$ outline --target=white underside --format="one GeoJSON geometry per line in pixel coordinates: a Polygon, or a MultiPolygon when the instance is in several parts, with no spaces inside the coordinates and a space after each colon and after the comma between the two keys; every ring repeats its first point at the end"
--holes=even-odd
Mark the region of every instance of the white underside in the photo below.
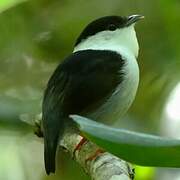
{"type": "Polygon", "coordinates": [[[86,116],[95,120],[110,124],[111,124],[115,121],[120,119],[127,111],[131,105],[135,97],[138,86],[139,80],[139,70],[138,65],[136,59],[137,54],[138,56],[138,46],[136,36],[135,37],[131,37],[131,33],[133,33],[132,36],[134,36],[135,31],[129,33],[129,29],[128,28],[128,33],[123,34],[119,39],[119,37],[111,41],[105,38],[100,40],[96,40],[100,37],[95,38],[89,41],[82,43],[74,49],[74,52],[81,50],[93,49],[94,50],[109,50],[114,51],[120,54],[125,61],[125,64],[122,71],[124,72],[125,76],[123,76],[123,82],[119,84],[115,91],[113,93],[111,97],[100,107],[95,111],[91,113],[86,115],[86,116]],[[133,42],[134,44],[135,45],[130,48],[129,49],[128,43],[132,45],[133,42]],[[131,44],[131,38],[133,40],[132,38],[136,38],[131,44]],[[128,42],[129,38],[130,38],[130,41],[128,42]],[[93,42],[94,40],[95,39],[96,42],[93,42]],[[128,34],[127,38],[126,34],[128,34]]]}

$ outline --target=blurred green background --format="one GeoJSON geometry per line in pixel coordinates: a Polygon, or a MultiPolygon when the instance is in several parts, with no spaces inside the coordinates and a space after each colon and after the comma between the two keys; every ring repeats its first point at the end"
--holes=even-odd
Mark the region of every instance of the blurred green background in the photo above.
{"type": "MultiPolygon", "coordinates": [[[[58,63],[62,61],[64,57],[71,52],[76,38],[87,23],[99,17],[107,15],[122,15],[141,14],[145,16],[145,20],[140,22],[136,27],[138,37],[140,46],[139,64],[141,73],[140,85],[136,99],[128,114],[117,126],[144,132],[180,138],[180,115],[179,111],[180,105],[180,72],[180,0],[153,0],[149,1],[137,0],[93,0],[89,1],[83,0],[30,0],[0,0],[0,179],[5,180],[54,180],[58,179],[69,180],[90,180],[76,163],[69,159],[67,154],[62,153],[59,155],[58,172],[54,175],[47,177],[45,174],[43,160],[43,141],[34,136],[31,126],[22,121],[27,121],[31,122],[41,110],[41,102],[43,93],[48,79],[58,63]]],[[[180,170],[175,169],[136,167],[136,180],[176,180],[180,179],[180,170]]]]}

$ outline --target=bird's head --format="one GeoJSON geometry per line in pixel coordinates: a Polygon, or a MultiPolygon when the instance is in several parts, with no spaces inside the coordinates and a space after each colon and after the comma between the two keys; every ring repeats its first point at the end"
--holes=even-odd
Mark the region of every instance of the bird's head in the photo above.
{"type": "Polygon", "coordinates": [[[126,17],[118,16],[108,16],[97,19],[88,24],[77,39],[75,45],[74,52],[79,50],[92,49],[97,49],[101,50],[106,49],[110,50],[114,48],[123,47],[121,48],[126,48],[136,56],[138,55],[138,49],[139,49],[135,31],[134,28],[135,23],[144,17],[145,16],[137,15],[133,15],[129,16],[124,16],[126,17]]]}

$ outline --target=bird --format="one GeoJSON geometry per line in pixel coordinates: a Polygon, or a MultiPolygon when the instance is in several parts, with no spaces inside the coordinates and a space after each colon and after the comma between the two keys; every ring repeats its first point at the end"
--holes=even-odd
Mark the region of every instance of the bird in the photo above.
{"type": "Polygon", "coordinates": [[[127,112],[135,97],[139,82],[139,69],[137,61],[139,47],[135,29],[135,23],[145,17],[141,15],[119,16],[113,15],[101,17],[89,23],[83,30],[75,42],[73,51],[59,64],[48,81],[44,94],[42,106],[42,121],[44,137],[44,151],[45,169],[47,174],[55,173],[56,155],[58,142],[61,140],[66,126],[72,119],[68,117],[72,114],[77,114],[91,119],[100,122],[111,125],[114,122],[120,119],[127,112]]]}

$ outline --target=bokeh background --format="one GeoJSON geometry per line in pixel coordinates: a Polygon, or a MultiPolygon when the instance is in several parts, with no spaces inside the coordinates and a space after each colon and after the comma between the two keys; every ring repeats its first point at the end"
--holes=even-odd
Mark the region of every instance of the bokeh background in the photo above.
{"type": "MultiPolygon", "coordinates": [[[[145,20],[140,22],[136,27],[138,37],[140,46],[140,54],[138,60],[141,73],[141,78],[138,93],[134,103],[128,114],[116,126],[138,131],[178,138],[180,137],[180,27],[180,0],[153,0],[149,1],[139,0],[92,0],[90,1],[82,0],[0,0],[0,179],[5,180],[54,180],[58,179],[69,180],[90,180],[77,164],[70,159],[67,154],[61,153],[58,158],[58,169],[57,174],[47,177],[44,170],[43,159],[43,141],[35,136],[31,127],[27,123],[31,123],[41,111],[41,102],[44,90],[48,79],[58,63],[62,61],[65,56],[71,52],[76,38],[87,23],[99,17],[107,15],[122,15],[141,14],[145,16],[145,20]]],[[[136,180],[180,180],[180,169],[154,168],[142,167],[136,166],[136,180]]]]}

